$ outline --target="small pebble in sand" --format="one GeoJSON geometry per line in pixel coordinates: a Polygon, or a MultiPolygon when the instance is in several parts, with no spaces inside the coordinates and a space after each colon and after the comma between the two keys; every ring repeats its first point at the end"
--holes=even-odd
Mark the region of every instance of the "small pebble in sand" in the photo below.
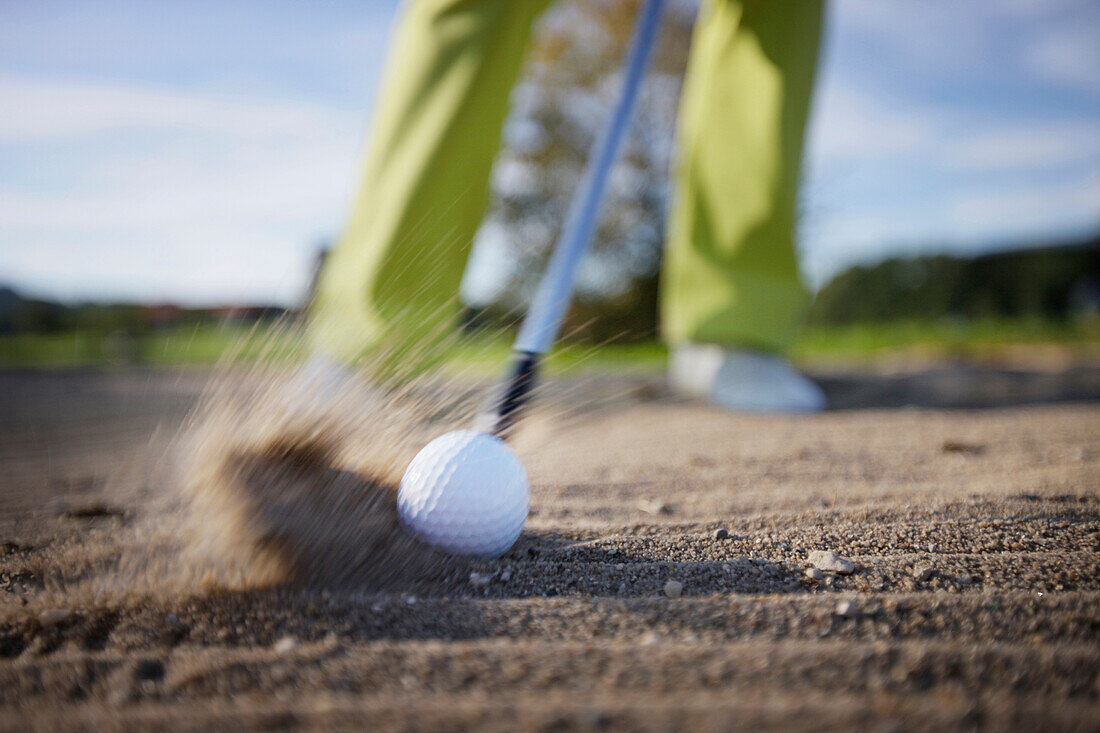
{"type": "Polygon", "coordinates": [[[855,571],[857,567],[855,563],[840,556],[836,552],[815,550],[811,552],[808,558],[808,562],[819,570],[838,573],[843,575],[850,574],[855,571]]]}
{"type": "Polygon", "coordinates": [[[973,577],[968,574],[964,574],[959,576],[957,580],[960,585],[967,586],[973,584],[973,577]]]}
{"type": "Polygon", "coordinates": [[[492,578],[491,574],[487,573],[471,572],[469,576],[469,581],[472,586],[479,588],[486,587],[490,582],[492,578]]]}
{"type": "Polygon", "coordinates": [[[173,613],[171,613],[166,615],[165,620],[165,624],[175,629],[181,628],[183,624],[179,616],[173,613]]]}
{"type": "Polygon", "coordinates": [[[713,536],[715,540],[723,540],[729,538],[729,531],[725,528],[719,528],[715,531],[713,536]]]}
{"type": "Polygon", "coordinates": [[[271,647],[276,654],[283,655],[287,654],[295,650],[298,646],[298,642],[293,636],[284,636],[271,647]]]}
{"type": "Polygon", "coordinates": [[[68,609],[55,608],[45,610],[39,613],[37,618],[41,626],[46,627],[52,627],[61,623],[68,619],[71,613],[68,609]]]}
{"type": "Polygon", "coordinates": [[[928,552],[933,553],[937,552],[938,549],[936,545],[932,543],[931,542],[928,546],[928,552]]]}
{"type": "Polygon", "coordinates": [[[811,567],[813,568],[808,568],[805,572],[806,577],[814,581],[821,581],[825,577],[823,572],[819,569],[815,567],[811,567]]]}
{"type": "Polygon", "coordinates": [[[505,582],[511,580],[512,574],[511,569],[505,569],[501,574],[501,580],[505,582]]]}
{"type": "Polygon", "coordinates": [[[674,580],[670,580],[665,583],[663,590],[666,596],[671,599],[679,598],[682,594],[683,586],[681,582],[674,580]]]}
{"type": "Polygon", "coordinates": [[[912,571],[912,577],[919,581],[926,581],[931,579],[934,574],[933,568],[926,566],[915,566],[912,571]]]}
{"type": "Polygon", "coordinates": [[[857,604],[853,601],[843,600],[838,603],[834,611],[835,615],[846,618],[853,618],[860,615],[860,610],[857,604]]]}

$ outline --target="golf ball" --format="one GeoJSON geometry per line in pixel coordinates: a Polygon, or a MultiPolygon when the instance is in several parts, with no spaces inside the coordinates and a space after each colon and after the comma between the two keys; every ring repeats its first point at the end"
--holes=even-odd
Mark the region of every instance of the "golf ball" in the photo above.
{"type": "Polygon", "coordinates": [[[507,551],[519,537],[529,511],[529,487],[526,473],[518,457],[502,440],[489,434],[470,431],[454,431],[433,440],[418,453],[405,472],[398,491],[398,510],[403,523],[419,538],[443,550],[456,554],[489,557],[497,557],[507,551]]]}

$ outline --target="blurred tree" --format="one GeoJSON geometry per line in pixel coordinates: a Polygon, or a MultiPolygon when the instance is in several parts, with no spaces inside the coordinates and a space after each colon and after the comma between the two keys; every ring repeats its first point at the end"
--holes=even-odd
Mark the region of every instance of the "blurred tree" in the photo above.
{"type": "Polygon", "coordinates": [[[71,312],[69,308],[59,303],[41,300],[25,298],[12,288],[0,286],[0,334],[21,333],[29,332],[46,333],[61,331],[69,325],[71,312]]]}
{"type": "MultiPolygon", "coordinates": [[[[494,166],[490,209],[478,241],[479,249],[492,249],[492,267],[500,275],[488,293],[478,292],[478,305],[500,314],[521,312],[531,296],[558,235],[593,144],[608,117],[619,90],[622,66],[640,4],[639,0],[559,0],[544,14],[535,30],[529,62],[513,96],[513,108],[504,130],[504,147],[494,166]]],[[[612,174],[596,239],[578,274],[577,297],[563,330],[568,338],[594,341],[652,338],[657,330],[657,278],[660,266],[679,95],[695,11],[690,3],[672,3],[666,13],[648,74],[641,91],[633,125],[619,161],[612,174]]],[[[485,314],[467,321],[485,322],[485,314]]]]}

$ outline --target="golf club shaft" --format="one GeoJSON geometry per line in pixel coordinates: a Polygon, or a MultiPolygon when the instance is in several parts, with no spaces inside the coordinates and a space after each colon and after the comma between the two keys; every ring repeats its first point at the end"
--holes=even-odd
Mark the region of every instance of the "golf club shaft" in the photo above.
{"type": "Polygon", "coordinates": [[[566,222],[513,347],[513,358],[503,389],[493,402],[480,427],[499,437],[506,436],[529,397],[535,383],[539,358],[551,348],[557,337],[572,297],[577,268],[592,239],[597,224],[608,177],[629,127],[640,84],[645,72],[657,32],[665,0],[646,0],[635,27],[634,36],[625,67],[622,88],[611,117],[595,145],[580,186],[572,200],[566,222]]]}

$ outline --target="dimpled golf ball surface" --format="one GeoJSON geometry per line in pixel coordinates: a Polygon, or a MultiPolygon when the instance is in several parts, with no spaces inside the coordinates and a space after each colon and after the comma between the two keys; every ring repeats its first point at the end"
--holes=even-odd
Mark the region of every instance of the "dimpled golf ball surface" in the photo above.
{"type": "Polygon", "coordinates": [[[444,435],[432,441],[417,454],[403,476],[398,493],[398,509],[402,520],[420,539],[448,552],[464,555],[495,557],[507,551],[520,535],[529,510],[529,489],[527,475],[518,457],[503,441],[491,435],[469,431],[456,431],[444,435]]]}

